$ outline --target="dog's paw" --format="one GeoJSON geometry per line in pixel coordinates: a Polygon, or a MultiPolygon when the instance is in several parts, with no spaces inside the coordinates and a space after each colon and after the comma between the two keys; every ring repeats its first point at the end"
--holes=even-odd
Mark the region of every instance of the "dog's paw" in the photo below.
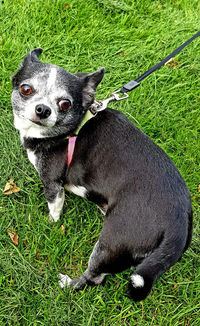
{"type": "Polygon", "coordinates": [[[70,282],[71,284],[72,280],[68,275],[61,274],[61,272],[58,276],[59,280],[58,283],[59,285],[62,289],[66,287],[66,284],[69,288],[70,286],[70,282]]]}
{"type": "Polygon", "coordinates": [[[60,216],[58,217],[54,217],[56,216],[49,215],[48,222],[53,223],[57,222],[59,220],[60,216]]]}
{"type": "Polygon", "coordinates": [[[61,274],[61,273],[57,276],[59,277],[59,281],[58,283],[61,288],[65,288],[66,286],[73,289],[73,290],[78,291],[83,289],[87,283],[86,279],[83,274],[78,278],[74,279],[72,279],[67,275],[61,274]]]}

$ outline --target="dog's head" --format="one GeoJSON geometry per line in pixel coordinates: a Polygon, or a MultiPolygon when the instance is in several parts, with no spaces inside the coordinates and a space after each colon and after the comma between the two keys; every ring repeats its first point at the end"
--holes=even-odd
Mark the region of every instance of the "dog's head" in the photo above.
{"type": "Polygon", "coordinates": [[[12,99],[11,97],[14,114],[15,127],[20,130],[22,136],[34,138],[52,137],[62,135],[69,135],[75,131],[87,111],[93,102],[96,88],[102,79],[104,74],[104,68],[89,74],[84,73],[72,74],[55,65],[40,62],[38,58],[43,49],[38,48],[29,52],[24,59],[19,70],[15,74],[12,79],[13,86],[12,99]]]}

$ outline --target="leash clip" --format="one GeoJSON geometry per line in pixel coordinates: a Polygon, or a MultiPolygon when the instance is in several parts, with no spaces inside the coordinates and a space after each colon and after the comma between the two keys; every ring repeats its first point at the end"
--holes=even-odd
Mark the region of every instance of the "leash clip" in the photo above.
{"type": "Polygon", "coordinates": [[[105,110],[110,102],[114,101],[118,101],[123,100],[129,97],[130,96],[126,93],[123,93],[123,96],[119,96],[120,90],[118,90],[111,94],[110,98],[97,102],[96,99],[90,108],[91,113],[94,115],[95,115],[99,112],[105,110]]]}
{"type": "Polygon", "coordinates": [[[121,90],[118,90],[116,91],[112,94],[110,95],[113,95],[116,101],[118,101],[123,100],[128,98],[130,96],[126,93],[122,93],[124,95],[122,96],[119,95],[121,92],[121,90]]]}

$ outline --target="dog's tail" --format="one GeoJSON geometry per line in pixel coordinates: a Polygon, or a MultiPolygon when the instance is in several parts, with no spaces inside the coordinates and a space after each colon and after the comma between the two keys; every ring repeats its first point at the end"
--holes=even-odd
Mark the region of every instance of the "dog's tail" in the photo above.
{"type": "Polygon", "coordinates": [[[129,293],[131,298],[135,301],[140,301],[145,299],[150,292],[152,287],[154,283],[153,279],[149,276],[142,276],[141,274],[135,273],[131,275],[131,278],[129,282],[129,293]]]}
{"type": "Polygon", "coordinates": [[[173,239],[170,237],[166,242],[164,238],[158,247],[153,250],[148,256],[144,258],[142,262],[137,266],[135,273],[131,275],[131,278],[129,284],[129,293],[131,297],[134,301],[139,301],[145,299],[151,290],[153,285],[162,273],[164,273],[168,268],[176,263],[180,258],[184,250],[185,246],[185,239],[177,237],[173,239]]]}

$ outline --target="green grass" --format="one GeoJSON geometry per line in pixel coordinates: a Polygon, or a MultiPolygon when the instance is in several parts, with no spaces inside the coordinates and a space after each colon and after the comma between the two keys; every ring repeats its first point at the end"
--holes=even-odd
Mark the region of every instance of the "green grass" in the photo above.
{"type": "Polygon", "coordinates": [[[130,270],[113,276],[108,276],[106,285],[86,289],[77,293],[69,290],[62,291],[57,284],[57,274],[61,271],[73,277],[80,275],[86,268],[88,259],[102,226],[102,217],[95,206],[71,194],[66,194],[66,203],[61,220],[53,225],[48,223],[48,212],[43,193],[43,188],[36,172],[28,161],[26,154],[20,144],[18,132],[14,130],[12,111],[10,100],[11,88],[10,78],[17,69],[24,55],[34,47],[42,47],[44,51],[41,60],[59,65],[72,72],[83,71],[91,72],[104,65],[107,73],[97,92],[97,99],[104,98],[130,80],[137,77],[151,66],[158,62],[200,29],[200,2],[196,0],[168,0],[164,1],[136,0],[86,0],[72,1],[6,0],[0,2],[0,189],[2,193],[7,180],[12,177],[21,189],[19,193],[8,196],[0,195],[0,325],[127,325],[156,326],[200,325],[200,194],[197,187],[200,182],[200,139],[199,135],[200,129],[200,78],[200,38],[196,40],[174,59],[180,63],[175,69],[165,66],[141,83],[141,86],[132,92],[129,99],[122,103],[112,103],[110,107],[121,110],[141,129],[163,148],[176,164],[187,183],[191,192],[194,210],[194,231],[191,246],[180,261],[162,276],[154,286],[153,290],[144,302],[134,303],[126,296],[130,270]],[[14,247],[7,233],[8,229],[17,233],[19,237],[19,245],[14,247]],[[65,224],[66,234],[61,233],[61,224],[65,224]]]}

